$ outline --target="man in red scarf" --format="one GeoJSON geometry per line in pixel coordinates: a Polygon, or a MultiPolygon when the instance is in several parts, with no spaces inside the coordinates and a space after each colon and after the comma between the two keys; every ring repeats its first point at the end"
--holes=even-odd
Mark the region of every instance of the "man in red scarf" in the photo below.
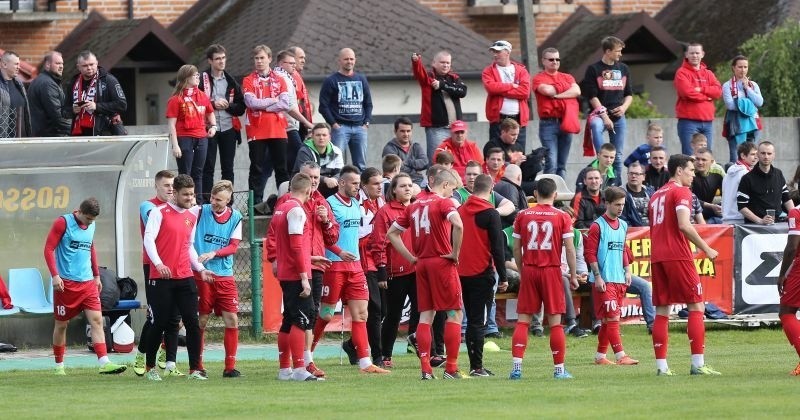
{"type": "Polygon", "coordinates": [[[110,134],[112,127],[112,118],[118,120],[119,114],[125,112],[127,105],[126,97],[118,80],[103,68],[98,66],[98,61],[95,55],[89,50],[79,53],[77,60],[77,68],[79,73],[68,86],[72,86],[70,92],[65,92],[65,105],[62,109],[66,118],[72,118],[71,136],[90,136],[110,134]]]}

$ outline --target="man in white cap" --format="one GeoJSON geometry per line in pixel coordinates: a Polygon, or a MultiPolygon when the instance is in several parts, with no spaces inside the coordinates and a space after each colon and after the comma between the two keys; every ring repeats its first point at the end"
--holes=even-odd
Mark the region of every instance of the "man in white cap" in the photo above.
{"type": "Polygon", "coordinates": [[[507,41],[500,40],[493,43],[489,48],[493,55],[493,63],[485,68],[482,73],[482,81],[487,94],[485,110],[486,116],[490,123],[489,138],[495,138],[500,136],[500,124],[505,118],[510,118],[518,122],[520,126],[520,131],[516,142],[524,152],[526,143],[526,130],[529,118],[530,77],[529,72],[523,64],[511,60],[510,55],[513,46],[507,41]]]}

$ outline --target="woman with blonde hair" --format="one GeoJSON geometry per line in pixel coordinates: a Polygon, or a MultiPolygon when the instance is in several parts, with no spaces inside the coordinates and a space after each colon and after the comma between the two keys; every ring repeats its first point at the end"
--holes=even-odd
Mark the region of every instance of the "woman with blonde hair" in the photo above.
{"type": "MultiPolygon", "coordinates": [[[[213,108],[207,95],[198,88],[200,80],[197,68],[192,65],[183,65],[177,72],[175,89],[167,104],[166,116],[168,124],[169,136],[173,154],[176,158],[179,174],[189,174],[195,183],[195,191],[202,191],[203,168],[205,163],[209,137],[213,137],[217,130],[216,122],[213,108]]],[[[202,204],[202,197],[198,195],[198,204],[202,204]]]]}

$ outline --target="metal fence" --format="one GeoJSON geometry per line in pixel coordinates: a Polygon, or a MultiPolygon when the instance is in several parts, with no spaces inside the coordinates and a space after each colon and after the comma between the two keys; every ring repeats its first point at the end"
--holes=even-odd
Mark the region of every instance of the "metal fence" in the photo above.
{"type": "Polygon", "coordinates": [[[22,137],[22,130],[24,126],[22,120],[23,112],[23,108],[12,108],[10,107],[6,108],[0,108],[0,138],[15,138],[22,137]]]}

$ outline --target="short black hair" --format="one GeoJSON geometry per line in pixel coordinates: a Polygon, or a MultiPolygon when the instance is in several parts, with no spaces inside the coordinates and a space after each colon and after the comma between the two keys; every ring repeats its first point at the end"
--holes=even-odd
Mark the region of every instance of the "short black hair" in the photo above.
{"type": "Polygon", "coordinates": [[[694,158],[690,156],[682,154],[674,154],[669,157],[668,164],[668,170],[671,177],[675,175],[678,168],[685,168],[689,162],[694,162],[694,158]]]}
{"type": "Polygon", "coordinates": [[[399,125],[409,125],[413,127],[413,122],[407,117],[403,116],[398,118],[394,121],[394,131],[398,131],[399,125]]]}

